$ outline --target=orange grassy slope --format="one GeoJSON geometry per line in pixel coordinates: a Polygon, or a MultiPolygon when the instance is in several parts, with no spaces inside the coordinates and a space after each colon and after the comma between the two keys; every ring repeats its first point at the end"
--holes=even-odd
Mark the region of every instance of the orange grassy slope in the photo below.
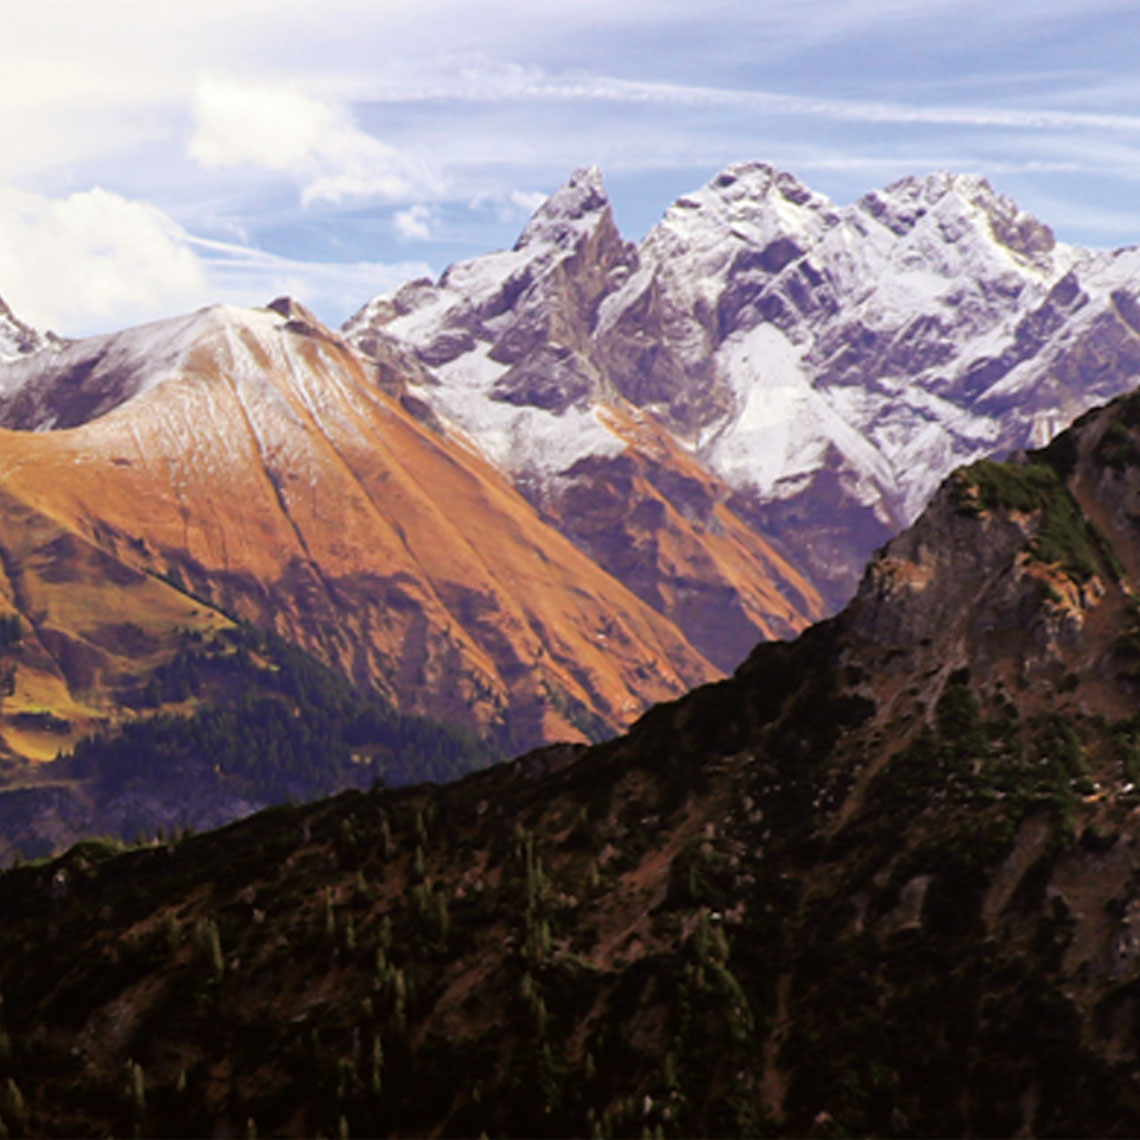
{"type": "Polygon", "coordinates": [[[0,703],[0,743],[5,753],[33,760],[50,759],[102,725],[133,715],[128,706],[155,669],[176,655],[186,631],[207,636],[231,624],[223,615],[162,581],[127,564],[6,488],[0,488],[0,617],[18,628],[18,636],[0,652],[0,672],[10,679],[0,703]]]}
{"type": "MultiPolygon", "coordinates": [[[[715,675],[716,670],[677,630],[545,523],[517,492],[472,450],[422,424],[378,386],[376,372],[347,346],[296,309],[243,311],[218,306],[179,329],[185,347],[151,377],[132,355],[130,333],[102,350],[132,382],[105,414],[65,430],[0,434],[0,489],[13,508],[32,511],[127,573],[151,572],[186,588],[187,621],[195,599],[289,635],[363,682],[375,682],[405,708],[471,724],[520,746],[626,723],[647,706],[715,675]]],[[[95,623],[104,604],[138,610],[109,580],[91,592],[74,592],[68,622],[95,623]]],[[[68,681],[71,700],[100,689],[97,675],[68,681]]],[[[28,555],[12,558],[17,577],[28,555]]],[[[115,373],[103,364],[103,388],[115,373]]]]}

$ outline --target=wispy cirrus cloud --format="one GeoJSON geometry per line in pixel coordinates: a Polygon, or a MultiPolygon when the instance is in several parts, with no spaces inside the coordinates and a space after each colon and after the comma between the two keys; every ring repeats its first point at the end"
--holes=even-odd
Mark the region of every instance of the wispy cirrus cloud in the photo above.
{"type": "Polygon", "coordinates": [[[319,313],[348,315],[373,296],[390,290],[414,278],[432,275],[431,267],[424,261],[411,259],[394,262],[356,261],[348,262],[325,262],[288,258],[239,244],[188,236],[187,244],[198,255],[210,282],[214,299],[224,296],[240,304],[260,305],[283,293],[297,298],[319,313]]]}
{"type": "Polygon", "coordinates": [[[455,100],[477,103],[542,100],[725,109],[775,116],[795,115],[850,123],[955,126],[1028,130],[1089,130],[1140,133],[1140,114],[1127,113],[939,103],[917,104],[893,101],[823,98],[772,91],[641,81],[584,73],[559,75],[516,64],[504,65],[471,61],[452,76],[436,76],[429,81],[375,90],[367,102],[401,103],[455,100]]]}

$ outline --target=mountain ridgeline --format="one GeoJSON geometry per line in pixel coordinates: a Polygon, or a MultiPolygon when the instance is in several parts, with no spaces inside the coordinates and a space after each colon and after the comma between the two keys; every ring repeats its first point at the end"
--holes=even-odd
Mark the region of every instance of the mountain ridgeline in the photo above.
{"type": "Polygon", "coordinates": [[[1140,374],[1140,252],[1092,252],[1067,245],[977,175],[909,177],[843,208],[767,163],[745,162],[728,167],[698,191],[680,197],[639,244],[620,239],[598,169],[582,169],[538,210],[513,249],[454,265],[436,282],[416,281],[365,306],[343,329],[365,353],[395,342],[430,369],[431,383],[412,379],[410,390],[444,421],[460,424],[575,543],[678,625],[714,663],[731,670],[758,639],[794,633],[800,615],[815,616],[816,595],[832,613],[848,601],[870,553],[915,517],[950,469],[979,457],[1042,444],[1087,407],[1133,388],[1140,374]]]}
{"type": "Polygon", "coordinates": [[[651,710],[624,735],[602,745],[550,747],[445,786],[349,792],[314,805],[278,807],[218,831],[125,850],[89,841],[61,857],[0,875],[0,1114],[10,1135],[316,1135],[1135,1135],[1140,1128],[1140,939],[1140,605],[1140,395],[1089,413],[1048,446],[1005,463],[984,460],[953,472],[914,525],[875,554],[850,605],[791,642],[760,644],[731,677],[651,710]]]}
{"type": "MultiPolygon", "coordinates": [[[[535,212],[512,249],[475,258],[366,303],[337,333],[288,297],[257,310],[222,306],[74,342],[33,330],[0,302],[0,614],[21,636],[0,649],[0,785],[16,792],[0,808],[37,852],[70,840],[81,791],[56,757],[151,733],[183,731],[164,718],[233,716],[220,686],[176,699],[162,680],[192,635],[211,645],[239,624],[272,633],[347,678],[364,699],[474,735],[487,753],[514,754],[555,741],[595,742],[627,727],[652,705],[731,672],[759,640],[792,637],[848,602],[869,554],[912,519],[954,466],[1044,442],[1090,405],[1131,389],[1140,375],[1140,268],[1136,251],[1096,252],[1069,246],[977,176],[940,174],[903,180],[842,208],[765,163],[737,163],[676,202],[639,244],[621,237],[598,170],[579,170],[535,212]]],[[[167,826],[171,807],[154,801],[129,817],[167,826]]],[[[234,787],[230,816],[254,804],[234,787]]]]}
{"type": "MultiPolygon", "coordinates": [[[[521,750],[547,740],[612,732],[656,699],[673,696],[718,673],[675,628],[556,532],[469,443],[432,420],[428,410],[400,396],[400,383],[420,366],[398,353],[366,360],[294,302],[282,300],[261,311],[213,307],[188,316],[30,354],[0,369],[0,405],[5,461],[0,477],[0,609],[22,616],[28,653],[8,707],[96,706],[114,718],[119,678],[161,664],[177,642],[172,631],[228,618],[272,630],[405,711],[461,725],[501,747],[521,750]],[[114,643],[113,630],[131,623],[147,632],[134,651],[114,643]]],[[[4,732],[9,750],[27,756],[19,740],[4,732]]]]}

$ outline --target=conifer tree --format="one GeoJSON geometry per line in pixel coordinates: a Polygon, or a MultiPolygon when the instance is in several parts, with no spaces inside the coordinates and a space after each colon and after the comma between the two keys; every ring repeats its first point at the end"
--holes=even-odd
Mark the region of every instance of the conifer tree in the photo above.
{"type": "Polygon", "coordinates": [[[9,1077],[5,1081],[0,1098],[0,1115],[11,1131],[21,1135],[24,1131],[26,1126],[26,1108],[23,1094],[13,1078],[9,1077]]]}
{"type": "Polygon", "coordinates": [[[382,1077],[384,1061],[383,1045],[380,1037],[377,1033],[373,1038],[371,1057],[369,1085],[373,1097],[379,1097],[382,1091],[382,1077]]]}
{"type": "Polygon", "coordinates": [[[211,918],[206,918],[199,921],[195,929],[195,946],[200,960],[204,962],[211,980],[218,983],[225,974],[225,962],[220,943],[220,936],[216,922],[211,918]]]}

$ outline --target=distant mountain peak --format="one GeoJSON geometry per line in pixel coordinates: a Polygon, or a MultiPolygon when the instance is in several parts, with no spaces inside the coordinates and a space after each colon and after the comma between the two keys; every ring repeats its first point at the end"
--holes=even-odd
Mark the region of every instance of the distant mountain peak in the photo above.
{"type": "Polygon", "coordinates": [[[267,309],[271,310],[288,319],[294,319],[314,323],[320,323],[318,318],[306,307],[289,295],[283,295],[276,298],[267,305],[267,309]]]}
{"type": "Polygon", "coordinates": [[[16,317],[9,305],[0,296],[0,361],[17,360],[48,347],[59,347],[66,343],[63,339],[50,332],[42,332],[16,317]]]}
{"type": "MultiPolygon", "coordinates": [[[[369,304],[343,329],[349,341],[366,353],[383,335],[414,353],[436,376],[414,394],[469,436],[534,499],[552,495],[546,509],[567,518],[561,497],[599,465],[627,452],[628,441],[593,413],[619,398],[662,427],[705,472],[731,489],[731,502],[760,534],[777,537],[838,606],[849,597],[867,554],[918,513],[943,476],[958,463],[1046,440],[1073,415],[1135,383],[1140,371],[1132,305],[1139,254],[1103,257],[1057,242],[1051,230],[977,174],[942,171],[900,179],[842,207],[769,162],[746,161],[729,164],[702,186],[678,198],[636,248],[620,240],[597,168],[579,169],[534,215],[515,248],[449,267],[437,286],[423,281],[369,304]],[[553,419],[571,409],[582,419],[579,431],[553,419]]],[[[633,541],[627,565],[642,567],[644,555],[633,541]]]]}
{"type": "Polygon", "coordinates": [[[766,197],[776,192],[795,204],[803,204],[813,198],[819,197],[792,174],[763,161],[742,161],[728,166],[710,181],[709,187],[726,197],[766,197]]]}
{"type": "Polygon", "coordinates": [[[670,245],[680,240],[682,244],[708,248],[745,244],[763,246],[781,237],[796,235],[803,242],[814,243],[822,232],[838,223],[841,215],[831,199],[810,189],[792,174],[765,162],[750,161],[731,164],[699,189],[681,196],[668,209],[661,224],[652,231],[647,242],[662,241],[670,245]]]}
{"type": "MultiPolygon", "coordinates": [[[[1056,248],[1056,239],[1050,228],[1022,209],[1008,196],[998,193],[983,175],[941,171],[922,176],[907,176],[878,191],[871,191],[856,204],[900,236],[909,232],[929,213],[934,212],[944,219],[949,211],[961,215],[963,210],[978,209],[985,217],[994,240],[1024,260],[1038,265],[1056,248]]],[[[947,233],[948,240],[955,240],[955,230],[947,233]]]]}
{"type": "Polygon", "coordinates": [[[584,233],[594,229],[610,210],[610,202],[605,189],[600,169],[596,166],[586,166],[576,169],[567,182],[538,207],[516,243],[515,250],[522,250],[540,243],[553,244],[561,248],[573,247],[584,233]]]}

